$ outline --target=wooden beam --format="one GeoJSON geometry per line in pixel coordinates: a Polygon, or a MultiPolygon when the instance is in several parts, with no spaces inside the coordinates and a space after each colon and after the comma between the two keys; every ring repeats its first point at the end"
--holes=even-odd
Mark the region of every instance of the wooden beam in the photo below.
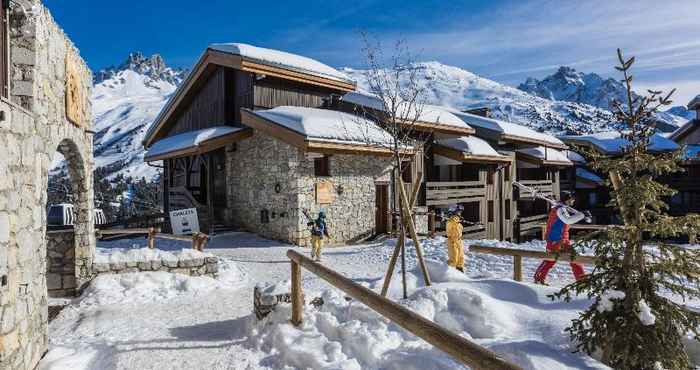
{"type": "Polygon", "coordinates": [[[287,256],[294,262],[328,282],[332,285],[418,337],[448,354],[456,360],[472,369],[479,370],[520,370],[520,367],[509,362],[490,350],[455,333],[396,303],[318,263],[294,250],[287,250],[287,256]]]}
{"type": "Polygon", "coordinates": [[[465,123],[465,127],[461,127],[431,122],[419,121],[412,122],[407,120],[403,120],[397,119],[399,124],[404,128],[413,129],[418,131],[429,132],[441,133],[448,134],[467,135],[471,135],[475,133],[474,129],[465,123]]]}
{"type": "Polygon", "coordinates": [[[303,316],[303,307],[304,303],[302,287],[301,280],[301,266],[296,261],[292,260],[291,263],[291,278],[292,312],[292,316],[291,321],[294,326],[298,326],[302,324],[303,316]]]}
{"type": "MultiPolygon", "coordinates": [[[[533,258],[538,259],[553,260],[557,259],[562,262],[571,262],[571,255],[567,253],[554,254],[543,251],[528,250],[522,249],[508,248],[494,247],[479,245],[472,245],[468,247],[471,252],[506,256],[518,256],[526,258],[533,258]]],[[[596,260],[594,256],[577,255],[573,262],[585,264],[595,264],[596,260]]]]}
{"type": "Polygon", "coordinates": [[[260,62],[248,59],[244,57],[241,64],[241,70],[259,74],[269,75],[287,80],[291,80],[308,84],[329,88],[343,92],[355,91],[356,86],[351,82],[322,77],[311,74],[284,68],[267,65],[260,62]]]}

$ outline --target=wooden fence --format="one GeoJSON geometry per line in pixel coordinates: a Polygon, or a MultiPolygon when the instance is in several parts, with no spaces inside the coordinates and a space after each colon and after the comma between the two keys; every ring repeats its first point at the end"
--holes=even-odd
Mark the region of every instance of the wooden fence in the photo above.
{"type": "Polygon", "coordinates": [[[161,233],[161,228],[152,227],[147,228],[119,229],[100,229],[96,230],[97,237],[102,238],[106,235],[118,235],[122,236],[129,235],[145,235],[148,240],[148,247],[152,249],[155,248],[155,239],[157,238],[192,242],[192,248],[196,250],[203,251],[205,245],[209,238],[207,234],[201,233],[195,233],[191,236],[167,234],[168,233],[161,233]]]}
{"type": "Polygon", "coordinates": [[[464,182],[426,182],[426,206],[440,205],[444,205],[469,202],[485,196],[485,183],[480,181],[468,181],[464,182]]]}
{"type": "Polygon", "coordinates": [[[292,323],[298,327],[302,322],[302,315],[304,302],[301,281],[301,267],[305,268],[355,299],[361,302],[408,331],[448,354],[461,363],[473,369],[480,370],[513,370],[522,368],[507,361],[497,354],[452,332],[404,307],[383,297],[375,292],[358,284],[330,269],[293,250],[288,250],[287,255],[291,261],[292,295],[292,323]]]}
{"type": "MultiPolygon", "coordinates": [[[[572,255],[565,253],[555,254],[542,251],[529,250],[512,248],[506,248],[477,245],[469,245],[469,250],[474,253],[481,253],[494,255],[509,256],[513,256],[513,279],[517,281],[522,281],[522,258],[528,258],[558,260],[564,262],[568,262],[572,261],[572,255]]],[[[572,262],[575,262],[585,264],[595,264],[595,256],[576,255],[572,262]]]]}

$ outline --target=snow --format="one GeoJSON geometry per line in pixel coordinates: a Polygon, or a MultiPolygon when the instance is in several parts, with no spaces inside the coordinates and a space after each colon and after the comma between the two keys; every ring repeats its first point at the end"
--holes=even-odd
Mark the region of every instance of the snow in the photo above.
{"type": "Polygon", "coordinates": [[[183,259],[200,259],[208,257],[213,257],[212,253],[202,252],[185,247],[176,252],[158,249],[157,248],[151,249],[147,247],[139,248],[137,243],[131,249],[121,248],[96,248],[94,260],[95,263],[119,264],[131,262],[169,261],[168,262],[177,261],[183,259]]]}
{"type": "MultiPolygon", "coordinates": [[[[417,121],[437,124],[469,129],[469,125],[452,113],[449,108],[436,105],[421,103],[417,103],[413,105],[403,102],[398,104],[396,111],[397,117],[411,121],[415,119],[417,121]]],[[[360,106],[384,112],[390,103],[384,104],[379,96],[375,94],[359,91],[346,93],[341,100],[360,106]]]]}
{"type": "MultiPolygon", "coordinates": [[[[629,146],[629,141],[622,138],[619,131],[609,131],[599,133],[579,136],[575,135],[560,136],[564,141],[577,142],[587,142],[594,146],[606,154],[620,154],[625,146],[629,146]]],[[[657,133],[653,135],[650,140],[650,144],[648,150],[657,152],[678,150],[679,146],[671,140],[657,133]]]]}
{"type": "Polygon", "coordinates": [[[443,139],[436,140],[437,144],[456,150],[468,155],[481,156],[506,157],[501,155],[483,139],[473,136],[463,136],[463,137],[443,139]]]}
{"type": "Polygon", "coordinates": [[[600,313],[613,311],[615,303],[613,300],[618,301],[623,300],[626,295],[624,292],[616,290],[611,290],[606,291],[599,297],[598,302],[596,309],[600,313]]]}
{"type": "MultiPolygon", "coordinates": [[[[50,325],[50,350],[40,364],[40,370],[111,369],[161,369],[165,363],[169,369],[285,369],[302,368],[325,369],[465,369],[447,355],[423,342],[356,301],[347,301],[344,295],[308,271],[301,272],[306,302],[321,296],[325,303],[319,308],[305,307],[302,327],[296,328],[289,325],[290,305],[283,304],[263,321],[257,321],[252,311],[253,288],[257,285],[274,294],[288,292],[290,269],[286,251],[292,247],[305,253],[309,250],[243,233],[213,235],[205,250],[219,257],[223,264],[216,279],[146,273],[105,276],[93,282],[84,295],[67,306],[50,325]]],[[[606,368],[593,358],[573,351],[575,347],[564,330],[580,311],[594,303],[586,297],[573,297],[571,302],[553,301],[547,296],[573,280],[568,264],[560,263],[553,269],[548,280],[552,287],[533,284],[529,281],[540,261],[526,258],[523,262],[524,283],[512,281],[512,257],[467,253],[467,275],[445,266],[447,255],[444,237],[422,241],[434,285],[424,288],[412,243],[408,241],[406,252],[409,299],[401,300],[400,271],[398,267],[389,290],[389,297],[412,310],[502,355],[526,369],[601,369],[606,368]]],[[[393,239],[381,243],[325,248],[324,264],[353,280],[377,291],[381,286],[388,261],[397,240],[393,239]]],[[[537,240],[519,244],[486,240],[465,240],[465,245],[475,244],[545,251],[545,242],[537,240]]],[[[100,243],[100,249],[118,249],[131,244],[144,245],[146,239],[137,238],[100,243]]],[[[700,360],[700,349],[690,338],[687,342],[694,361],[700,360]]],[[[158,245],[171,250],[186,247],[187,242],[170,241],[158,245]]]]}
{"type": "Polygon", "coordinates": [[[564,152],[554,149],[550,148],[546,148],[542,146],[538,146],[538,147],[519,149],[516,150],[517,152],[525,154],[532,157],[540,159],[544,161],[553,161],[565,163],[573,165],[573,163],[564,152]]]}
{"type": "Polygon", "coordinates": [[[564,145],[562,141],[551,135],[535,131],[528,127],[516,124],[463,112],[454,111],[452,112],[469,125],[488,130],[497,132],[501,134],[517,137],[526,140],[536,140],[556,145],[564,145]]]}
{"type": "Polygon", "coordinates": [[[604,184],[604,180],[601,177],[585,168],[580,167],[576,167],[576,176],[590,181],[600,185],[604,184]]]}
{"type": "Polygon", "coordinates": [[[271,109],[254,111],[254,114],[301,134],[309,138],[330,141],[358,144],[368,144],[391,145],[393,141],[390,135],[375,123],[361,117],[337,111],[323,109],[287,106],[282,106],[271,109]]]}
{"type": "Polygon", "coordinates": [[[643,325],[650,326],[655,324],[656,316],[652,313],[651,309],[645,300],[641,299],[638,305],[638,311],[637,313],[639,318],[643,325]]]}
{"type": "Polygon", "coordinates": [[[576,152],[571,150],[565,150],[568,159],[573,162],[577,164],[585,164],[587,160],[583,156],[576,152]]]}
{"type": "Polygon", "coordinates": [[[245,58],[254,60],[261,63],[295,70],[340,81],[354,83],[347,75],[327,65],[307,57],[277,50],[264,48],[241,43],[223,43],[209,45],[209,49],[215,50],[235,55],[239,55],[245,58]]]}
{"type": "Polygon", "coordinates": [[[243,128],[226,126],[215,126],[209,128],[191,131],[168,137],[153,143],[145,154],[145,158],[150,158],[180,150],[196,147],[207,141],[243,130],[243,128]]]}

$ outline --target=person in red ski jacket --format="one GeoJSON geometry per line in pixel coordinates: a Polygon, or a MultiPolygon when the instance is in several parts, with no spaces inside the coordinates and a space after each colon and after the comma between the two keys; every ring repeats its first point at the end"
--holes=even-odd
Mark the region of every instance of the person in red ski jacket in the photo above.
{"type": "MultiPolygon", "coordinates": [[[[562,202],[550,208],[545,236],[546,242],[546,248],[548,252],[565,252],[571,249],[571,243],[569,239],[569,233],[570,225],[577,223],[587,217],[584,213],[577,211],[570,207],[576,202],[573,193],[562,193],[562,202]]],[[[552,260],[543,260],[535,273],[534,279],[535,283],[544,284],[550,269],[555,265],[556,261],[552,260]]],[[[577,281],[585,275],[582,265],[571,261],[570,266],[577,281]]]]}

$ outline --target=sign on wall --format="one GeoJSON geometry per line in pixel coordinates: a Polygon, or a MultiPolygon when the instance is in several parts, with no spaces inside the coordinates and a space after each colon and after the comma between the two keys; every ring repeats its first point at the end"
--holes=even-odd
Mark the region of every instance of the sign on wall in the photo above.
{"type": "Polygon", "coordinates": [[[329,181],[324,181],[316,183],[316,204],[329,204],[333,203],[334,199],[333,184],[329,181]]]}
{"type": "Polygon", "coordinates": [[[66,56],[66,90],[65,94],[66,108],[66,116],[69,121],[77,126],[82,126],[84,121],[83,113],[84,111],[84,102],[82,81],[81,81],[77,66],[70,56],[66,56]]]}
{"type": "Polygon", "coordinates": [[[173,234],[178,235],[191,234],[196,233],[200,231],[197,213],[197,208],[188,208],[190,209],[185,209],[173,211],[170,212],[170,220],[173,234]]]}

